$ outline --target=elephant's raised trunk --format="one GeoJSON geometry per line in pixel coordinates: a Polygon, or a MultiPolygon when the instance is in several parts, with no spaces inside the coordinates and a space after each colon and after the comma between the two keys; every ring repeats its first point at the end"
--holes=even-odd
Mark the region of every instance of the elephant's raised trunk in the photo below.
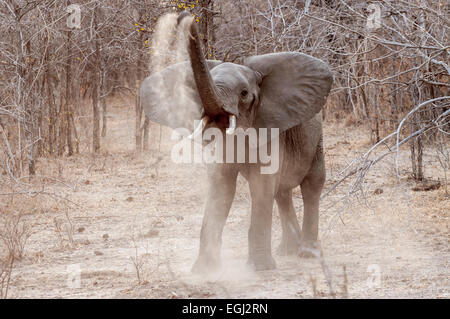
{"type": "MultiPolygon", "coordinates": [[[[212,79],[206,62],[203,56],[202,47],[196,24],[191,21],[190,27],[189,48],[188,50],[193,71],[195,81],[201,101],[205,110],[205,114],[212,118],[213,118],[219,115],[225,115],[224,105],[217,96],[215,84],[212,79]]],[[[177,19],[180,24],[182,20],[192,16],[187,12],[182,12],[177,19]]]]}

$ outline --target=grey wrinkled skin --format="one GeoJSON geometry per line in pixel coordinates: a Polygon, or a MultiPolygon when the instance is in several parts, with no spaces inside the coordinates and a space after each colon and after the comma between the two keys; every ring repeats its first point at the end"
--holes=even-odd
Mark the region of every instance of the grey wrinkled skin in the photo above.
{"type": "Polygon", "coordinates": [[[146,115],[152,120],[173,127],[186,127],[192,130],[194,121],[207,114],[210,119],[206,127],[218,127],[223,133],[228,125],[228,116],[233,113],[237,118],[237,127],[276,128],[280,129],[279,150],[280,169],[275,174],[260,174],[260,163],[222,164],[209,164],[207,168],[208,188],[201,231],[199,254],[192,271],[201,273],[219,268],[222,233],[235,194],[237,177],[240,172],[248,181],[251,195],[251,221],[248,236],[249,263],[255,270],[267,270],[276,268],[271,249],[271,234],[273,203],[277,202],[282,228],[282,239],[278,250],[279,254],[298,254],[305,257],[311,256],[317,247],[319,200],[325,178],[325,169],[322,145],[322,124],[321,109],[325,102],[333,81],[331,72],[325,63],[308,55],[293,52],[277,53],[248,57],[242,65],[204,60],[195,23],[190,26],[191,38],[189,42],[190,61],[178,64],[150,76],[142,84],[140,94],[146,115]],[[186,84],[192,88],[193,95],[186,105],[173,104],[175,94],[172,83],[177,74],[187,70],[186,84]],[[304,204],[303,225],[299,225],[292,199],[292,189],[300,185],[304,204]],[[181,109],[186,111],[182,117],[172,116],[181,109]]]}

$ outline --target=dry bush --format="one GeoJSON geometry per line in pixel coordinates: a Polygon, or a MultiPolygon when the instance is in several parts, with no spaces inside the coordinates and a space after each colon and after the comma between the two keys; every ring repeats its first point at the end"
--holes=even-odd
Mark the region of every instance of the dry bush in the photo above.
{"type": "Polygon", "coordinates": [[[146,257],[145,253],[144,255],[139,255],[137,246],[136,248],[135,246],[135,255],[131,256],[130,257],[130,261],[131,260],[135,270],[138,286],[147,282],[146,277],[147,277],[145,271],[146,257]]]}
{"type": "Polygon", "coordinates": [[[73,248],[75,244],[73,236],[74,236],[75,228],[72,222],[67,209],[66,208],[65,214],[65,218],[55,217],[53,219],[55,230],[60,248],[73,248]]]}
{"type": "Polygon", "coordinates": [[[0,299],[5,299],[8,297],[8,293],[14,264],[14,257],[9,256],[9,257],[0,258],[0,299]]]}
{"type": "Polygon", "coordinates": [[[7,299],[13,269],[16,261],[21,260],[24,256],[26,243],[31,234],[31,228],[27,222],[23,217],[23,213],[7,214],[2,213],[0,216],[0,289],[0,299],[7,299]]]}
{"type": "Polygon", "coordinates": [[[138,285],[146,284],[148,281],[147,282],[148,275],[147,266],[150,256],[149,252],[148,251],[148,247],[145,248],[145,252],[141,253],[139,252],[140,248],[136,240],[134,234],[131,239],[133,243],[134,250],[134,254],[130,257],[130,259],[134,268],[138,285]]]}
{"type": "Polygon", "coordinates": [[[17,213],[15,214],[2,214],[0,218],[0,239],[2,243],[8,252],[7,259],[20,260],[23,258],[26,244],[31,234],[31,228],[27,222],[23,218],[23,213],[17,213]]]}

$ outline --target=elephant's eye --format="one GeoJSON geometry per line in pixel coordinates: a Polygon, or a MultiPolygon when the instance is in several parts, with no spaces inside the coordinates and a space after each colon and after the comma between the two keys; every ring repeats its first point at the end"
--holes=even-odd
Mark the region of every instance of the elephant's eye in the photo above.
{"type": "Polygon", "coordinates": [[[248,94],[248,91],[245,89],[241,91],[241,96],[245,98],[248,94]]]}

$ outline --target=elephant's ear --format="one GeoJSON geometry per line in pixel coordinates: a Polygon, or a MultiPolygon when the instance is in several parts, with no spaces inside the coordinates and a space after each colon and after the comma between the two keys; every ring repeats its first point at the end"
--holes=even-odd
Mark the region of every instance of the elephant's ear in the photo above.
{"type": "MultiPolygon", "coordinates": [[[[203,108],[194,79],[192,68],[189,62],[182,62],[167,67],[160,71],[152,74],[143,81],[140,88],[140,94],[141,104],[146,115],[150,120],[172,128],[186,128],[192,131],[194,128],[194,120],[199,120],[203,112],[203,108]]],[[[210,70],[223,62],[220,61],[206,60],[210,70]]]]}
{"type": "Polygon", "coordinates": [[[260,87],[260,103],[256,119],[255,127],[279,128],[281,132],[307,121],[320,111],[325,102],[330,91],[333,80],[332,74],[326,63],[318,59],[305,54],[293,52],[286,52],[284,53],[276,53],[250,57],[244,60],[244,64],[262,75],[262,81],[260,87]]]}

